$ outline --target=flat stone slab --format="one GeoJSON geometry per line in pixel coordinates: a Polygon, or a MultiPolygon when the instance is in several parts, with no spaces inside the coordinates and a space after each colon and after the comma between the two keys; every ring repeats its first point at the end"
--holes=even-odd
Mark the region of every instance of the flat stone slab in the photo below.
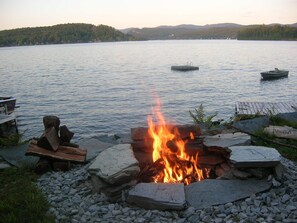
{"type": "Polygon", "coordinates": [[[231,152],[230,160],[234,165],[236,167],[273,167],[279,164],[281,160],[281,156],[279,152],[275,149],[270,147],[258,146],[233,146],[228,148],[232,151],[231,152]]]}
{"type": "Polygon", "coordinates": [[[130,144],[119,144],[111,147],[103,151],[99,154],[91,165],[88,170],[90,174],[94,174],[98,176],[108,183],[113,184],[118,184],[127,182],[131,180],[135,176],[139,173],[140,169],[138,165],[138,162],[135,157],[132,149],[130,144]]]}
{"type": "Polygon", "coordinates": [[[184,185],[181,183],[174,184],[166,183],[140,183],[130,190],[128,194],[127,201],[134,204],[147,209],[170,210],[183,210],[186,206],[186,202],[184,189],[184,185]]]}
{"type": "Polygon", "coordinates": [[[88,139],[83,139],[78,142],[78,145],[82,148],[86,149],[87,151],[86,161],[89,161],[95,159],[99,153],[110,147],[112,147],[114,144],[106,142],[101,141],[95,138],[86,138],[88,139]]]}
{"type": "Polygon", "coordinates": [[[256,180],[252,179],[246,180],[226,180],[210,179],[205,180],[193,183],[185,187],[186,200],[188,204],[196,208],[201,209],[209,207],[214,205],[218,205],[227,203],[246,198],[256,193],[262,192],[267,190],[271,188],[271,183],[266,180],[256,180]]]}
{"type": "Polygon", "coordinates": [[[239,145],[250,145],[251,138],[248,134],[237,132],[235,133],[230,133],[220,134],[212,136],[205,136],[204,141],[203,139],[203,144],[208,147],[214,146],[226,148],[227,147],[239,145]]]}
{"type": "Polygon", "coordinates": [[[27,156],[25,154],[27,150],[29,143],[25,143],[17,146],[7,147],[0,147],[0,156],[2,156],[2,158],[10,164],[16,166],[16,167],[29,166],[35,166],[37,163],[39,159],[39,157],[27,156]]]}
{"type": "Polygon", "coordinates": [[[263,117],[259,117],[251,119],[244,120],[238,121],[233,123],[232,126],[244,132],[250,133],[254,133],[264,128],[265,127],[269,126],[269,117],[267,116],[261,116],[263,117]]]}
{"type": "Polygon", "coordinates": [[[291,128],[293,127],[283,126],[271,126],[264,128],[264,132],[268,134],[273,135],[280,138],[292,139],[297,140],[297,129],[291,128]]]}

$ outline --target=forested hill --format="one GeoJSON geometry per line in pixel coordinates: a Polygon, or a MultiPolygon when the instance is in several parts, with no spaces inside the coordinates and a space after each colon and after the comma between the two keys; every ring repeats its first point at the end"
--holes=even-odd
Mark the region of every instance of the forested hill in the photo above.
{"type": "Polygon", "coordinates": [[[297,40],[297,27],[294,26],[295,24],[291,25],[293,26],[282,25],[269,25],[271,26],[265,25],[247,27],[246,29],[239,31],[237,38],[239,40],[297,40]]]}
{"type": "Polygon", "coordinates": [[[297,24],[285,25],[276,24],[266,25],[243,25],[231,23],[222,23],[218,24],[214,24],[202,26],[189,25],[167,26],[161,26],[153,28],[130,28],[121,31],[132,35],[136,37],[151,40],[157,40],[180,39],[225,39],[260,40],[296,40],[296,34],[297,24]]]}
{"type": "Polygon", "coordinates": [[[27,28],[23,28],[8,30],[0,31],[0,46],[10,46],[33,45],[53,44],[74,43],[99,42],[123,41],[136,40],[136,38],[128,34],[125,34],[109,26],[103,25],[96,26],[91,24],[74,23],[72,24],[63,24],[45,27],[27,28]]]}

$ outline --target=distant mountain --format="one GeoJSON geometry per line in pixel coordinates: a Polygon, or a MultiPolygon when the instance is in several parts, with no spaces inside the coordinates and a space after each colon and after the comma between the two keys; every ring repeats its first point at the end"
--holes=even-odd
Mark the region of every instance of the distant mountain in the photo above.
{"type": "Polygon", "coordinates": [[[70,24],[63,24],[45,27],[25,28],[16,29],[0,31],[0,46],[10,46],[33,45],[53,44],[74,43],[99,42],[121,41],[136,40],[136,38],[128,34],[125,34],[114,28],[109,26],[103,25],[96,26],[91,24],[75,23],[70,24]]]}
{"type": "MultiPolygon", "coordinates": [[[[129,34],[139,39],[156,40],[186,39],[237,39],[239,33],[245,30],[261,26],[263,25],[243,25],[232,23],[221,23],[217,24],[210,24],[202,26],[193,25],[189,24],[185,24],[174,26],[165,26],[165,25],[152,28],[129,28],[121,31],[127,34],[129,34]]],[[[293,27],[297,27],[297,23],[286,26],[293,27]]],[[[269,27],[281,24],[270,24],[269,27]]]]}
{"type": "Polygon", "coordinates": [[[242,29],[243,25],[236,24],[232,23],[222,23],[220,24],[214,24],[202,26],[193,25],[189,24],[185,24],[174,26],[160,26],[153,28],[141,28],[143,29],[135,28],[131,28],[120,31],[132,35],[137,38],[141,38],[151,40],[179,39],[217,39],[236,38],[238,31],[242,29]]]}

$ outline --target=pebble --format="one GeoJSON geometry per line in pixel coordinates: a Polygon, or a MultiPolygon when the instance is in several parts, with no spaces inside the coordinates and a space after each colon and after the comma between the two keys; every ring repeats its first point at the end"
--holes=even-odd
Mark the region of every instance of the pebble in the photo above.
{"type": "Polygon", "coordinates": [[[281,182],[275,182],[274,187],[269,191],[248,197],[248,198],[238,201],[210,207],[203,209],[197,209],[190,207],[183,211],[169,211],[147,210],[122,202],[116,203],[110,203],[104,194],[96,193],[92,193],[92,185],[87,170],[89,164],[82,166],[79,165],[72,169],[66,172],[49,172],[41,176],[37,181],[37,185],[44,193],[52,207],[48,211],[56,217],[56,222],[71,222],[75,223],[80,222],[104,222],[108,223],[113,222],[135,222],[139,223],[150,222],[165,222],[180,223],[203,222],[210,222],[217,223],[226,222],[230,223],[239,222],[297,222],[297,176],[297,164],[282,157],[282,163],[285,169],[284,178],[281,182]]]}

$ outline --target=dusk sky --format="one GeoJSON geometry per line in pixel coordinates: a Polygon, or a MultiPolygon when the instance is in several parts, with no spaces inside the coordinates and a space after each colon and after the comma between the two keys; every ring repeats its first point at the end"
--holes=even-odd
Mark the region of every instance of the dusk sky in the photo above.
{"type": "Polygon", "coordinates": [[[297,0],[194,0],[149,0],[145,1],[141,0],[0,0],[0,30],[25,27],[48,26],[66,23],[88,23],[96,25],[102,24],[111,26],[120,29],[134,27],[155,27],[161,25],[169,25],[190,24],[201,25],[230,22],[246,25],[251,24],[269,24],[273,23],[290,24],[297,22],[297,0]]]}

